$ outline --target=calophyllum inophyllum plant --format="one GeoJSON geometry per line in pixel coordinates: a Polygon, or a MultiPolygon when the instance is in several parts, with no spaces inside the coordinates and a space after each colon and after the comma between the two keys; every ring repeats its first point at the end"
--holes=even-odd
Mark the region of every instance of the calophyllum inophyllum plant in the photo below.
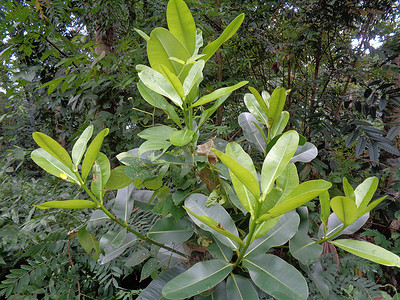
{"type": "MultiPolygon", "coordinates": [[[[88,209],[93,211],[89,220],[78,231],[77,236],[84,249],[101,263],[107,263],[130,250],[132,256],[126,264],[133,266],[137,255],[142,253],[136,245],[143,240],[160,248],[151,259],[151,251],[147,251],[143,259],[156,260],[160,264],[154,264],[161,272],[140,295],[138,299],[201,299],[209,297],[213,299],[258,299],[261,294],[265,293],[277,299],[307,299],[309,292],[303,273],[290,263],[271,253],[273,248],[289,243],[288,252],[303,266],[314,266],[322,252],[322,243],[330,243],[351,253],[384,265],[400,267],[400,257],[367,241],[336,239],[341,235],[355,232],[366,222],[370,211],[386,197],[371,202],[378,185],[378,178],[368,178],[355,189],[344,178],[343,183],[344,195],[330,199],[329,190],[332,184],[324,180],[311,180],[300,183],[294,157],[305,142],[295,130],[284,131],[289,117],[283,109],[287,91],[279,87],[269,96],[262,96],[254,89],[247,96],[246,105],[257,120],[263,120],[268,132],[259,131],[265,144],[260,150],[266,154],[261,167],[257,169],[252,159],[238,143],[232,142],[201,155],[195,151],[195,144],[201,134],[201,127],[232,92],[247,83],[242,82],[230,87],[221,88],[209,94],[200,96],[200,84],[203,78],[202,72],[206,62],[225,41],[232,37],[245,17],[241,14],[226,28],[219,38],[202,49],[202,37],[186,4],[181,0],[170,0],[167,9],[168,28],[155,28],[149,36],[137,30],[146,39],[150,66],[138,65],[139,74],[138,91],[148,103],[161,110],[174,122],[175,126],[158,125],[145,130],[138,135],[146,141],[138,148],[117,155],[122,165],[111,170],[109,160],[100,150],[109,129],[104,129],[90,142],[94,129],[92,125],[88,126],[74,143],[71,155],[53,139],[43,133],[34,133],[33,137],[40,148],[33,151],[31,157],[38,165],[51,174],[78,185],[87,192],[88,199],[55,200],[37,205],[41,209],[88,209]],[[318,236],[312,237],[300,225],[300,213],[308,210],[302,205],[317,198],[320,204],[321,224],[318,236]],[[151,210],[161,216],[146,233],[132,227],[131,212],[135,209],[151,210]],[[99,238],[90,224],[105,221],[113,221],[117,227],[104,223],[108,231],[99,238]],[[116,197],[108,204],[105,199],[106,190],[118,190],[116,197]],[[203,250],[203,260],[191,252],[193,248],[203,250]],[[204,184],[204,171],[214,184],[204,184]]],[[[322,280],[318,280],[322,297],[330,298],[322,280]]]]}

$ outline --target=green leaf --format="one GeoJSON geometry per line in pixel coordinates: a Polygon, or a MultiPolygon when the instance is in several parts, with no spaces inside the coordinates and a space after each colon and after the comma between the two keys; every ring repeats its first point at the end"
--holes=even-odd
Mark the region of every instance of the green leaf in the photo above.
{"type": "Polygon", "coordinates": [[[252,115],[260,122],[265,125],[268,125],[268,117],[265,110],[260,106],[259,102],[254,95],[254,94],[247,93],[244,97],[244,101],[247,108],[252,115]]]}
{"type": "Polygon", "coordinates": [[[182,146],[186,145],[191,142],[194,136],[195,132],[191,130],[187,129],[185,130],[177,130],[172,132],[169,138],[170,138],[171,143],[176,146],[182,146]]]}
{"type": "Polygon", "coordinates": [[[101,264],[104,264],[120,256],[126,249],[135,244],[137,240],[136,236],[132,233],[128,232],[125,238],[121,244],[120,242],[120,246],[116,248],[111,245],[104,249],[104,255],[101,259],[101,264]]]}
{"type": "Polygon", "coordinates": [[[312,264],[319,258],[322,253],[323,249],[322,245],[318,244],[302,231],[298,231],[289,241],[289,249],[291,254],[302,263],[306,265],[312,264]]]}
{"type": "Polygon", "coordinates": [[[161,95],[153,91],[144,85],[142,81],[140,79],[137,85],[137,86],[140,93],[146,102],[155,107],[163,110],[169,117],[171,119],[181,128],[182,128],[181,122],[173,106],[169,104],[167,100],[161,95]]]}
{"type": "Polygon", "coordinates": [[[381,247],[375,245],[371,243],[364,241],[353,240],[346,239],[342,239],[329,242],[346,251],[358,256],[372,261],[383,265],[400,267],[400,257],[389,251],[381,247]]]}
{"type": "Polygon", "coordinates": [[[204,54],[207,56],[203,57],[204,61],[207,62],[215,52],[219,49],[222,44],[233,36],[239,28],[244,19],[244,14],[241,14],[233,20],[226,28],[218,38],[218,39],[209,44],[203,49],[202,54],[204,54]]]}
{"type": "Polygon", "coordinates": [[[264,161],[261,174],[261,189],[263,193],[263,199],[268,194],[273,187],[275,180],[279,177],[286,167],[297,148],[298,144],[299,136],[296,131],[291,130],[285,133],[281,136],[277,142],[268,153],[264,161]]]}
{"type": "Polygon", "coordinates": [[[172,60],[170,58],[174,57],[186,62],[191,56],[183,44],[168,30],[164,28],[157,28],[152,31],[150,35],[150,39],[147,43],[147,53],[149,62],[151,67],[155,69],[160,65],[164,65],[177,76],[179,75],[184,67],[183,65],[172,60]]]}
{"type": "Polygon", "coordinates": [[[257,149],[265,155],[266,153],[266,140],[265,135],[263,129],[264,126],[260,123],[257,120],[252,114],[245,112],[239,115],[238,120],[238,125],[242,128],[244,136],[248,141],[255,145],[257,149]]]}
{"type": "Polygon", "coordinates": [[[326,224],[326,220],[327,221],[330,214],[330,196],[328,191],[325,191],[319,195],[320,205],[321,208],[320,217],[322,223],[326,224]]]}
{"type": "Polygon", "coordinates": [[[193,104],[192,103],[192,107],[195,107],[206,104],[227,94],[231,93],[236,90],[240,88],[248,83],[248,81],[242,81],[230,87],[226,87],[218,89],[207,95],[203,96],[199,99],[193,104]]]}
{"type": "Polygon", "coordinates": [[[305,142],[302,146],[301,143],[301,136],[300,138],[299,145],[296,150],[293,156],[290,161],[290,163],[301,162],[311,162],[318,154],[318,150],[315,145],[309,142],[305,142]]]}
{"type": "Polygon", "coordinates": [[[168,150],[168,149],[172,144],[172,143],[168,141],[158,140],[147,140],[149,141],[145,141],[139,148],[138,156],[139,154],[139,156],[144,153],[148,151],[155,150],[162,150],[162,154],[163,153],[168,150]]]}
{"type": "Polygon", "coordinates": [[[244,260],[243,265],[249,270],[250,276],[254,283],[262,290],[277,299],[308,299],[308,287],[306,281],[299,271],[289,264],[280,258],[269,254],[260,254],[260,255],[253,257],[244,260]]]}
{"type": "Polygon", "coordinates": [[[110,176],[110,163],[106,155],[100,152],[99,152],[97,157],[92,168],[93,179],[91,183],[91,190],[94,195],[99,199],[102,200],[104,196],[104,187],[108,180],[110,176]]]}
{"type": "Polygon", "coordinates": [[[102,130],[93,140],[89,146],[86,152],[85,157],[82,164],[82,180],[86,182],[87,177],[92,167],[94,162],[97,157],[105,137],[108,134],[109,130],[107,127],[106,129],[102,130]]]}
{"type": "Polygon", "coordinates": [[[351,199],[355,202],[356,199],[355,196],[353,187],[350,185],[346,177],[344,177],[343,180],[343,187],[346,198],[347,197],[351,199]]]}
{"type": "Polygon", "coordinates": [[[139,133],[138,136],[144,139],[149,140],[161,140],[165,141],[169,139],[170,135],[175,131],[175,129],[168,126],[162,125],[160,126],[156,126],[148,128],[139,133]]]}
{"type": "Polygon", "coordinates": [[[53,201],[45,202],[39,205],[32,205],[40,209],[58,208],[65,209],[78,209],[93,208],[97,208],[96,204],[92,201],[84,200],[65,200],[61,201],[53,201]]]}
{"type": "Polygon", "coordinates": [[[274,121],[271,127],[270,132],[270,139],[274,138],[276,136],[282,133],[286,126],[289,120],[290,115],[289,112],[285,111],[282,111],[280,117],[279,115],[279,119],[274,121]]]}
{"type": "Polygon", "coordinates": [[[359,185],[358,185],[354,192],[355,196],[355,202],[357,206],[360,213],[363,212],[366,207],[372,198],[378,186],[379,181],[377,177],[370,177],[366,179],[359,185]]]}
{"type": "Polygon", "coordinates": [[[217,204],[211,207],[206,207],[207,196],[200,194],[192,194],[184,201],[185,208],[190,214],[190,218],[201,228],[212,233],[223,243],[231,249],[237,249],[237,246],[235,242],[244,245],[238,236],[238,232],[234,222],[229,214],[221,205],[217,204]],[[217,227],[217,223],[219,223],[220,227],[217,227]]]}
{"type": "Polygon", "coordinates": [[[75,143],[72,150],[72,159],[74,166],[74,171],[77,171],[82,158],[86,150],[87,146],[87,144],[92,135],[93,131],[93,125],[89,125],[83,132],[75,143]]]}
{"type": "Polygon", "coordinates": [[[162,290],[163,296],[170,299],[187,299],[193,296],[210,289],[223,280],[232,270],[233,266],[222,260],[210,260],[212,261],[199,262],[185,272],[179,275],[167,283],[162,290]]]}
{"type": "Polygon", "coordinates": [[[65,78],[66,77],[61,77],[63,78],[58,78],[45,83],[38,88],[43,88],[47,86],[48,86],[48,95],[50,95],[57,87],[65,78]]]}
{"type": "Polygon", "coordinates": [[[86,226],[83,226],[78,232],[78,239],[81,245],[89,255],[92,251],[93,249],[95,253],[91,256],[95,259],[99,259],[100,250],[99,241],[95,241],[95,235],[90,233],[86,230],[86,226]]]}
{"type": "Polygon", "coordinates": [[[228,277],[226,286],[227,294],[227,298],[230,300],[258,300],[259,298],[256,290],[250,280],[242,276],[238,275],[232,274],[228,277]]]}
{"type": "Polygon", "coordinates": [[[240,181],[254,196],[257,200],[258,199],[260,195],[260,191],[258,181],[251,173],[250,171],[243,167],[235,160],[229,156],[215,149],[211,149],[218,157],[240,181]]]}
{"type": "Polygon", "coordinates": [[[178,244],[186,241],[193,235],[194,231],[192,224],[188,219],[182,219],[176,220],[173,218],[166,218],[157,220],[148,233],[147,232],[148,237],[161,243],[169,243],[178,244]]]}
{"type": "Polygon", "coordinates": [[[141,273],[140,280],[141,281],[149,277],[154,272],[161,268],[162,265],[159,259],[154,257],[152,257],[144,263],[141,269],[141,273]]]}
{"type": "Polygon", "coordinates": [[[105,190],[116,190],[121,189],[131,184],[132,183],[132,179],[125,174],[125,170],[127,168],[124,166],[119,166],[110,171],[110,176],[104,187],[105,190]]]}
{"type": "Polygon", "coordinates": [[[281,195],[285,196],[289,194],[294,189],[299,185],[299,180],[298,176],[297,169],[294,163],[289,163],[278,178],[276,180],[276,186],[283,190],[283,194],[281,195]]]}
{"type": "Polygon", "coordinates": [[[145,33],[141,30],[136,28],[133,29],[144,39],[148,42],[150,39],[150,37],[145,33]]]}
{"type": "Polygon", "coordinates": [[[118,190],[114,203],[112,210],[116,217],[121,220],[126,224],[127,224],[133,209],[134,202],[133,195],[132,193],[134,188],[130,186],[125,187],[125,188],[118,190]]]}
{"type": "Polygon", "coordinates": [[[205,110],[202,114],[199,122],[198,126],[199,130],[201,127],[214,113],[225,101],[230,95],[230,93],[218,99],[217,99],[211,107],[205,110]]]}
{"type": "Polygon", "coordinates": [[[53,175],[63,179],[80,185],[79,181],[75,174],[68,167],[46,151],[42,148],[32,151],[31,156],[32,160],[39,166],[49,173],[53,175]]]}
{"type": "Polygon", "coordinates": [[[139,65],[135,67],[139,71],[138,75],[141,80],[145,86],[157,93],[162,95],[170,99],[173,103],[182,108],[182,99],[178,92],[177,92],[172,84],[159,72],[147,66],[143,65],[139,65]]]}
{"type": "Polygon", "coordinates": [[[359,215],[362,215],[372,210],[373,209],[380,203],[387,198],[387,194],[386,196],[384,196],[374,201],[367,206],[364,210],[365,211],[360,212],[360,210],[358,211],[359,215]]]}
{"type": "Polygon", "coordinates": [[[332,197],[330,205],[333,211],[344,225],[345,227],[348,226],[358,219],[358,212],[357,207],[353,200],[347,197],[343,196],[337,196],[333,198],[332,197]]]}
{"type": "Polygon", "coordinates": [[[174,89],[178,94],[181,98],[184,98],[185,96],[182,83],[178,77],[165,66],[160,64],[158,69],[165,79],[167,79],[174,89]]]}
{"type": "Polygon", "coordinates": [[[47,152],[53,156],[61,162],[67,167],[72,170],[73,165],[72,162],[71,158],[68,153],[60,144],[50,137],[42,133],[38,132],[34,132],[32,135],[36,143],[47,152]]]}
{"type": "Polygon", "coordinates": [[[203,77],[202,72],[204,68],[205,63],[203,59],[199,61],[194,63],[185,79],[184,78],[183,87],[185,98],[190,93],[193,87],[199,84],[203,77]]]}
{"type": "Polygon", "coordinates": [[[170,31],[185,47],[188,51],[190,55],[194,55],[196,44],[196,28],[194,20],[191,13],[187,6],[183,0],[169,0],[167,8],[167,21],[168,27],[170,31]]]}
{"type": "Polygon", "coordinates": [[[214,258],[218,259],[222,259],[228,262],[232,259],[233,254],[232,249],[231,249],[226,246],[216,238],[211,233],[207,233],[210,235],[208,237],[211,239],[212,243],[208,245],[207,249],[212,256],[214,258]]]}
{"type": "Polygon", "coordinates": [[[256,89],[250,86],[248,87],[251,92],[255,98],[262,110],[266,113],[267,109],[268,109],[267,104],[259,93],[256,89]]]}
{"type": "MultiPolygon", "coordinates": [[[[239,199],[244,208],[253,215],[256,206],[259,200],[252,194],[235,174],[231,169],[230,174],[234,188],[239,199]]],[[[253,178],[256,182],[258,177],[252,160],[248,154],[243,150],[239,144],[235,143],[229,143],[226,147],[226,154],[231,158],[236,160],[239,164],[239,165],[247,170],[252,174],[252,180],[253,178]]]]}
{"type": "Polygon", "coordinates": [[[281,87],[277,87],[273,92],[269,100],[269,108],[267,112],[268,117],[269,119],[269,123],[272,124],[276,122],[280,119],[286,99],[286,90],[281,87]]]}
{"type": "Polygon", "coordinates": [[[253,257],[257,256],[266,252],[271,248],[275,246],[280,246],[284,244],[292,238],[295,234],[297,232],[300,221],[298,214],[293,211],[288,213],[281,217],[274,227],[270,230],[263,236],[253,241],[250,245],[246,252],[244,258],[249,257],[253,257]]]}

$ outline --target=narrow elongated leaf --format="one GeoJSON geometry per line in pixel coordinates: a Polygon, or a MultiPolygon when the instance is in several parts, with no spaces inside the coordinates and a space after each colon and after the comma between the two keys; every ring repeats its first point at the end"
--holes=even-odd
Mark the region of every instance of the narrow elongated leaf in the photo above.
{"type": "Polygon", "coordinates": [[[322,223],[325,224],[330,214],[330,196],[328,191],[325,191],[319,195],[320,205],[320,218],[322,223]]]}
{"type": "Polygon", "coordinates": [[[347,197],[351,199],[355,202],[356,199],[355,196],[353,187],[350,185],[346,177],[344,177],[343,180],[343,187],[346,198],[347,197]]]}
{"type": "Polygon", "coordinates": [[[32,205],[40,209],[60,208],[63,209],[78,209],[93,208],[97,208],[96,204],[92,201],[84,200],[64,200],[60,201],[53,201],[45,202],[39,205],[32,205]]]}
{"type": "Polygon", "coordinates": [[[270,123],[272,124],[277,121],[279,121],[282,112],[286,99],[286,90],[281,87],[277,87],[273,92],[269,100],[269,108],[267,112],[268,118],[270,119],[270,123]]]}
{"type": "Polygon", "coordinates": [[[258,150],[265,154],[266,152],[266,142],[263,136],[262,130],[261,133],[259,129],[260,127],[263,131],[264,126],[256,120],[256,119],[252,114],[245,112],[239,115],[238,119],[238,123],[241,128],[242,128],[245,138],[250,142],[255,145],[258,150]],[[257,126],[258,124],[259,128],[257,126]]]}
{"type": "Polygon", "coordinates": [[[182,127],[179,117],[176,112],[173,106],[169,104],[167,100],[161,95],[153,91],[144,85],[142,81],[139,80],[138,84],[137,85],[138,89],[144,100],[153,106],[163,110],[181,129],[182,127]]]}
{"type": "MultiPolygon", "coordinates": [[[[249,212],[253,214],[258,200],[246,187],[237,177],[231,169],[230,174],[234,188],[239,199],[244,208],[249,212]]],[[[226,154],[237,161],[240,165],[249,171],[255,180],[258,178],[253,162],[249,155],[243,150],[239,144],[235,143],[229,143],[226,147],[226,154]]]]}
{"type": "Polygon", "coordinates": [[[393,266],[400,267],[400,257],[393,253],[383,248],[368,242],[364,241],[353,240],[345,239],[338,240],[329,242],[340,248],[346,251],[358,256],[386,266],[393,266]]]}
{"type": "Polygon", "coordinates": [[[182,146],[186,145],[191,142],[194,136],[195,132],[191,130],[187,129],[185,130],[177,130],[172,132],[169,138],[170,138],[171,143],[176,146],[182,146]]]}
{"type": "Polygon", "coordinates": [[[240,88],[248,83],[248,81],[242,81],[232,86],[221,88],[216,90],[209,94],[202,97],[195,102],[192,106],[195,107],[206,104],[214,100],[224,96],[227,94],[231,93],[236,90],[240,88]]]}
{"type": "Polygon", "coordinates": [[[324,274],[325,271],[322,266],[320,262],[317,262],[310,266],[301,264],[302,269],[305,270],[308,275],[313,281],[315,283],[316,287],[324,299],[329,299],[330,291],[330,287],[327,285],[326,280],[324,274]]]}
{"type": "Polygon", "coordinates": [[[209,44],[203,49],[202,54],[205,54],[205,57],[203,57],[204,61],[207,62],[215,52],[219,49],[222,44],[233,36],[239,28],[244,19],[244,14],[241,14],[237,17],[227,26],[218,39],[209,44]]]}
{"type": "Polygon", "coordinates": [[[74,173],[64,164],[52,155],[40,147],[39,149],[32,151],[31,156],[32,160],[39,166],[49,173],[53,175],[68,181],[75,183],[80,184],[78,179],[74,173]]]}
{"type": "Polygon", "coordinates": [[[106,129],[102,130],[93,140],[89,146],[86,152],[85,157],[82,164],[82,178],[85,182],[88,175],[99,152],[104,139],[108,134],[109,130],[107,127],[106,129]]]}
{"type": "Polygon", "coordinates": [[[135,28],[134,29],[147,43],[150,39],[150,38],[146,33],[139,29],[135,28]]]}
{"type": "Polygon", "coordinates": [[[257,256],[245,259],[243,264],[249,271],[251,278],[256,285],[265,292],[278,299],[308,299],[308,287],[305,279],[298,270],[278,257],[268,254],[261,254],[257,256]]]}
{"type": "Polygon", "coordinates": [[[227,294],[227,298],[230,300],[258,300],[259,298],[256,290],[250,280],[242,276],[238,275],[232,274],[228,277],[226,287],[227,294]]]}
{"type": "Polygon", "coordinates": [[[298,231],[291,239],[289,242],[289,249],[291,254],[302,263],[306,265],[312,264],[319,258],[322,253],[323,249],[322,245],[318,244],[302,231],[298,231]]]}
{"type": "Polygon", "coordinates": [[[367,206],[364,210],[365,211],[360,212],[360,209],[358,212],[359,215],[362,214],[368,213],[370,211],[374,208],[380,203],[387,198],[387,194],[386,196],[380,198],[374,201],[367,206]]]}
{"type": "Polygon", "coordinates": [[[74,171],[77,171],[82,158],[86,150],[87,146],[87,144],[92,135],[93,131],[93,125],[89,125],[83,132],[75,143],[72,150],[72,159],[73,163],[74,171]]]}
{"type": "Polygon", "coordinates": [[[159,242],[164,243],[169,243],[178,244],[184,242],[189,239],[192,235],[194,231],[192,224],[188,219],[182,219],[176,220],[172,218],[163,219],[157,220],[148,233],[147,232],[148,237],[159,242]]]}
{"type": "Polygon", "coordinates": [[[254,233],[254,239],[257,239],[263,236],[274,227],[281,218],[281,217],[282,216],[278,217],[264,221],[258,224],[257,225],[257,226],[254,233]]]}
{"type": "Polygon", "coordinates": [[[268,194],[273,187],[275,180],[279,177],[286,167],[294,153],[297,147],[299,139],[298,133],[292,130],[287,132],[281,136],[277,142],[268,153],[264,161],[261,174],[261,189],[263,194],[263,198],[268,194]]]}
{"type": "Polygon", "coordinates": [[[354,192],[355,196],[355,202],[360,212],[363,212],[365,208],[368,204],[372,198],[378,186],[379,181],[377,177],[370,177],[366,179],[358,186],[357,187],[354,192]]]}
{"type": "Polygon", "coordinates": [[[292,238],[297,231],[300,222],[300,218],[296,212],[292,211],[282,216],[275,226],[269,231],[264,236],[257,239],[249,246],[244,257],[253,257],[257,256],[266,252],[271,248],[275,246],[279,246],[284,244],[292,238]]]}
{"type": "Polygon", "coordinates": [[[185,270],[183,267],[179,266],[174,266],[174,267],[167,269],[164,271],[153,280],[150,283],[140,294],[137,299],[138,300],[162,300],[167,299],[162,296],[162,289],[165,285],[167,283],[173,279],[174,278],[183,273],[185,270]]]}
{"type": "MultiPolygon", "coordinates": [[[[144,65],[139,65],[135,68],[139,71],[138,75],[141,80],[145,86],[154,91],[168,98],[175,104],[180,107],[182,107],[182,99],[178,92],[177,92],[172,84],[159,72],[151,68],[144,65]]],[[[183,93],[183,88],[182,91],[183,93]]]]}
{"type": "Polygon", "coordinates": [[[38,132],[34,132],[32,135],[36,143],[48,153],[53,156],[65,165],[71,170],[73,166],[71,158],[68,153],[60,144],[50,137],[45,134],[38,132]]]}
{"type": "Polygon", "coordinates": [[[233,267],[229,263],[222,260],[210,260],[212,261],[199,262],[185,272],[179,275],[167,283],[162,290],[162,293],[164,297],[172,299],[187,299],[202,292],[210,289],[220,282],[232,271],[233,267]]]}
{"type": "Polygon", "coordinates": [[[280,116],[279,119],[274,121],[271,127],[270,132],[270,139],[271,139],[278,135],[282,133],[286,126],[289,120],[290,115],[289,112],[286,111],[282,111],[280,116]]]}
{"type": "Polygon", "coordinates": [[[211,149],[218,157],[240,181],[254,196],[257,200],[258,199],[260,195],[260,191],[258,182],[251,173],[250,171],[243,167],[237,162],[229,156],[215,149],[211,149]]]}
{"type": "Polygon", "coordinates": [[[260,217],[260,220],[267,220],[271,217],[275,217],[283,214],[304,204],[318,196],[323,192],[329,189],[333,185],[327,181],[321,180],[311,180],[301,184],[297,187],[279,204],[270,210],[267,214],[260,217]]]}
{"type": "Polygon", "coordinates": [[[203,77],[202,72],[204,68],[205,63],[204,60],[200,60],[196,62],[195,62],[191,68],[183,83],[183,88],[185,97],[189,94],[193,87],[199,84],[203,77]]]}
{"type": "Polygon", "coordinates": [[[230,95],[230,93],[218,99],[217,99],[210,108],[206,109],[202,114],[199,123],[198,128],[200,128],[214,113],[224,102],[230,95]]]}
{"type": "Polygon", "coordinates": [[[96,159],[92,168],[93,178],[93,180],[91,184],[91,189],[94,195],[100,199],[102,200],[104,196],[104,187],[108,180],[110,176],[110,163],[106,155],[100,152],[99,153],[96,159]]]}
{"type": "Polygon", "coordinates": [[[344,226],[348,226],[354,222],[358,218],[358,214],[357,207],[353,200],[347,197],[341,196],[337,196],[332,199],[331,200],[331,207],[333,211],[336,215],[341,221],[344,225],[344,226]]]}
{"type": "Polygon", "coordinates": [[[177,76],[180,74],[184,66],[181,64],[170,59],[170,58],[175,57],[185,62],[192,56],[190,54],[184,45],[168,30],[164,28],[157,28],[152,31],[150,35],[150,39],[147,43],[147,55],[151,66],[154,70],[160,65],[164,65],[177,76]]]}
{"type": "MultiPolygon", "coordinates": [[[[208,217],[215,222],[214,224],[220,223],[220,227],[229,232],[238,238],[238,232],[234,222],[228,213],[221,205],[217,204],[211,207],[206,207],[207,196],[200,194],[191,194],[185,201],[185,207],[191,211],[198,216],[204,216],[208,217]]],[[[237,244],[233,241],[212,228],[204,224],[195,217],[191,215],[189,215],[196,225],[205,230],[211,232],[223,243],[227,246],[232,249],[237,249],[237,244]]]]}
{"type": "Polygon", "coordinates": [[[191,56],[194,54],[196,45],[196,28],[194,20],[191,13],[187,6],[183,0],[172,0],[168,2],[167,11],[167,21],[168,27],[170,31],[185,47],[188,51],[191,56]]]}
{"type": "Polygon", "coordinates": [[[318,154],[318,150],[314,144],[307,142],[305,144],[301,146],[299,145],[290,161],[290,163],[301,162],[311,162],[318,154]]]}
{"type": "Polygon", "coordinates": [[[265,125],[268,125],[268,117],[266,111],[260,106],[259,102],[254,95],[254,94],[247,93],[244,97],[244,101],[246,106],[249,111],[257,120],[258,121],[265,125]]]}
{"type": "Polygon", "coordinates": [[[251,92],[255,98],[262,110],[266,113],[267,109],[268,109],[267,104],[264,100],[262,96],[260,94],[256,89],[250,86],[248,87],[251,92]]]}
{"type": "Polygon", "coordinates": [[[86,229],[86,225],[78,231],[78,239],[80,243],[87,253],[92,253],[93,249],[95,253],[91,256],[95,259],[99,259],[100,248],[99,243],[99,242],[95,240],[95,238],[94,234],[90,234],[86,229]]]}

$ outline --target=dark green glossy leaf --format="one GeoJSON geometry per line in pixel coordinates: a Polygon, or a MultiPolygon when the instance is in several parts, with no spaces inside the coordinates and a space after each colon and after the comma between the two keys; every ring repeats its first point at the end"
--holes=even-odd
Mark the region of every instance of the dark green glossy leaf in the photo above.
{"type": "Polygon", "coordinates": [[[310,238],[309,236],[302,231],[298,231],[289,241],[289,249],[291,254],[302,263],[306,265],[312,264],[319,258],[322,253],[323,247],[310,238]]]}
{"type": "Polygon", "coordinates": [[[147,232],[148,237],[159,242],[164,243],[171,243],[176,244],[184,242],[190,238],[193,235],[194,231],[192,224],[188,219],[182,219],[176,220],[173,218],[167,218],[165,219],[161,219],[157,220],[148,233],[147,232]]]}
{"type": "Polygon", "coordinates": [[[239,275],[232,274],[228,277],[226,286],[227,294],[227,298],[230,300],[258,300],[259,298],[256,290],[253,285],[249,279],[239,275]]]}

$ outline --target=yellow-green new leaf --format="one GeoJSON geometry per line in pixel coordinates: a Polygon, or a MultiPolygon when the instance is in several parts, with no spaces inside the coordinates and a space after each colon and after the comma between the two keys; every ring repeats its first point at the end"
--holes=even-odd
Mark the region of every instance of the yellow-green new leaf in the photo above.
{"type": "Polygon", "coordinates": [[[334,245],[348,252],[358,256],[386,266],[395,266],[400,268],[400,257],[389,251],[383,248],[368,242],[364,241],[353,240],[345,239],[339,239],[341,240],[329,241],[334,245]]]}
{"type": "Polygon", "coordinates": [[[215,149],[211,149],[218,157],[229,169],[240,181],[254,196],[257,200],[260,195],[260,190],[259,186],[258,181],[252,174],[249,170],[243,167],[235,160],[229,156],[215,149]]]}
{"type": "Polygon", "coordinates": [[[344,225],[345,227],[348,226],[358,219],[359,215],[358,214],[358,210],[356,205],[352,199],[344,196],[337,196],[332,199],[330,204],[333,211],[344,225]]]}
{"type": "Polygon", "coordinates": [[[185,47],[192,56],[195,52],[196,42],[196,28],[194,20],[191,13],[187,6],[183,0],[169,0],[167,8],[167,21],[168,27],[170,31],[185,47]]]}
{"type": "Polygon", "coordinates": [[[379,181],[377,177],[370,177],[365,180],[359,185],[357,187],[354,192],[355,196],[355,202],[359,210],[359,211],[363,211],[371,200],[378,186],[379,181]]]}
{"type": "Polygon", "coordinates": [[[362,211],[361,211],[359,207],[358,210],[359,215],[363,215],[368,212],[375,208],[375,207],[385,199],[387,198],[387,194],[386,196],[384,196],[372,202],[362,211]]]}
{"type": "Polygon", "coordinates": [[[53,156],[65,165],[72,170],[73,165],[72,162],[71,158],[68,153],[60,144],[50,137],[45,134],[38,132],[34,132],[32,135],[36,143],[47,152],[53,156]]]}
{"type": "Polygon", "coordinates": [[[344,177],[343,180],[343,187],[346,198],[347,197],[353,200],[354,201],[356,200],[353,187],[350,185],[346,177],[344,177]]]}
{"type": "Polygon", "coordinates": [[[270,120],[270,124],[272,124],[280,119],[281,113],[283,110],[286,99],[286,90],[281,87],[277,87],[273,92],[269,100],[269,108],[267,112],[268,117],[270,120]]]}
{"type": "Polygon", "coordinates": [[[39,205],[33,205],[36,207],[40,209],[48,209],[52,208],[67,209],[80,209],[91,208],[95,208],[97,207],[95,203],[91,201],[85,200],[64,200],[62,201],[53,201],[45,202],[39,205]]]}
{"type": "Polygon", "coordinates": [[[322,222],[322,223],[326,224],[326,222],[330,214],[330,196],[328,191],[325,191],[319,195],[320,204],[320,208],[321,212],[320,213],[320,218],[322,222]]]}
{"type": "Polygon", "coordinates": [[[93,131],[93,125],[89,125],[83,132],[75,143],[72,150],[72,158],[74,171],[77,171],[82,158],[86,150],[87,146],[87,144],[92,135],[93,131]]]}
{"type": "MultiPolygon", "coordinates": [[[[252,87],[248,87],[251,92],[254,96],[256,100],[260,106],[262,110],[266,113],[268,108],[267,105],[262,97],[256,89],[252,87]]],[[[265,125],[267,125],[266,123],[265,125]]]]}
{"type": "Polygon", "coordinates": [[[202,97],[191,106],[195,107],[206,104],[219,98],[222,97],[227,94],[231,93],[236,90],[240,88],[248,83],[248,81],[243,81],[238,83],[233,86],[221,88],[216,90],[209,94],[202,97]]]}
{"type": "Polygon", "coordinates": [[[184,93],[183,86],[179,78],[165,66],[160,64],[159,69],[164,77],[166,79],[169,81],[175,90],[179,95],[182,98],[184,98],[185,94],[184,93]]]}

